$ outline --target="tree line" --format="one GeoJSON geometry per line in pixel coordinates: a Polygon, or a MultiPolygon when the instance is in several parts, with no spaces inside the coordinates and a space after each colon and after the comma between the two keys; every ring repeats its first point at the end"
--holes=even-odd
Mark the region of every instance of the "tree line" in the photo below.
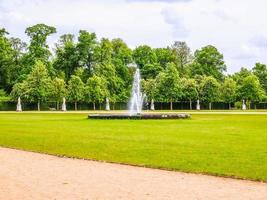
{"type": "Polygon", "coordinates": [[[223,102],[228,103],[230,108],[233,103],[245,100],[248,104],[267,100],[267,68],[265,64],[256,63],[252,70],[243,68],[238,72],[230,75],[226,75],[227,68],[222,55],[217,48],[211,45],[205,46],[192,53],[186,42],[176,41],[170,46],[162,48],[153,48],[147,45],[141,45],[131,50],[123,40],[118,38],[112,40],[105,38],[98,39],[96,34],[80,29],[77,39],[73,34],[65,34],[60,37],[52,51],[47,44],[47,38],[56,32],[56,28],[43,24],[37,24],[26,29],[25,33],[30,39],[28,44],[18,38],[8,37],[8,33],[4,28],[0,28],[0,96],[9,95],[14,100],[19,97],[28,102],[36,102],[39,110],[41,102],[50,101],[56,101],[58,110],[63,97],[66,97],[67,101],[75,103],[75,110],[78,102],[84,102],[93,103],[94,107],[96,103],[102,103],[108,98],[111,103],[122,102],[127,102],[130,96],[132,80],[135,69],[133,63],[140,69],[142,80],[142,89],[146,96],[148,101],[169,102],[171,110],[173,102],[182,101],[189,101],[192,110],[192,102],[198,100],[209,104],[210,110],[213,102],[223,102]]]}

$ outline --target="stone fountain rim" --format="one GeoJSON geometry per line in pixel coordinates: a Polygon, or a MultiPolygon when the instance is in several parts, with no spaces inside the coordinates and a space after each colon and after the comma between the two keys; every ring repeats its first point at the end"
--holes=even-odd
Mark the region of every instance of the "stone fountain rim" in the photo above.
{"type": "Polygon", "coordinates": [[[128,113],[92,113],[94,114],[89,114],[88,117],[90,119],[186,119],[191,118],[191,115],[187,113],[144,113],[132,115],[128,113]]]}

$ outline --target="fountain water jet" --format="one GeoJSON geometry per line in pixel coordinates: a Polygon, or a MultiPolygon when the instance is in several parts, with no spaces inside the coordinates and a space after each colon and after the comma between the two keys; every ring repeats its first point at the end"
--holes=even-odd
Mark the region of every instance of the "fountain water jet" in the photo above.
{"type": "Polygon", "coordinates": [[[130,102],[129,112],[131,116],[134,115],[140,115],[141,113],[143,104],[144,96],[141,91],[141,79],[140,72],[139,68],[136,68],[136,72],[135,72],[133,84],[132,88],[132,92],[130,102]]]}
{"type": "MultiPolygon", "coordinates": [[[[143,102],[145,97],[145,96],[141,91],[141,79],[139,67],[138,69],[135,64],[128,67],[135,67],[136,69],[134,77],[134,79],[132,87],[132,92],[131,97],[129,103],[129,108],[128,113],[122,113],[124,114],[118,113],[98,114],[92,114],[88,115],[88,118],[93,119],[183,119],[190,118],[190,114],[180,113],[179,114],[173,113],[168,113],[166,114],[162,113],[156,114],[158,113],[142,113],[143,102]]],[[[153,100],[151,105],[151,109],[154,110],[154,100],[153,100]]]]}

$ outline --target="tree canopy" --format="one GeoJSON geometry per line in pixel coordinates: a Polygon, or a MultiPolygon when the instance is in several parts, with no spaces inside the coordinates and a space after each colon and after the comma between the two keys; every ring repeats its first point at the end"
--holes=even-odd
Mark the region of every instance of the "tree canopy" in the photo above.
{"type": "Polygon", "coordinates": [[[29,62],[34,63],[38,60],[40,60],[45,63],[47,64],[48,62],[49,57],[51,56],[51,52],[49,51],[49,47],[46,42],[48,36],[54,33],[56,33],[56,28],[45,24],[37,24],[33,26],[27,28],[25,32],[30,38],[30,44],[28,48],[29,50],[28,56],[29,62]]]}
{"type": "Polygon", "coordinates": [[[169,103],[172,110],[172,103],[176,101],[189,101],[192,109],[192,101],[199,99],[210,104],[217,101],[222,101],[230,105],[243,99],[247,101],[256,102],[266,99],[267,87],[267,66],[262,63],[257,63],[251,69],[241,68],[239,72],[229,75],[225,74],[227,69],[222,53],[215,46],[207,45],[192,52],[185,41],[176,41],[166,47],[159,47],[155,48],[148,45],[140,45],[132,49],[120,38],[98,38],[96,33],[81,29],[77,34],[66,33],[60,36],[57,43],[53,46],[47,44],[47,38],[56,32],[56,27],[44,24],[37,24],[26,28],[25,32],[29,39],[28,44],[18,38],[10,37],[4,28],[0,28],[0,88],[6,95],[10,94],[14,98],[21,96],[24,100],[38,103],[38,108],[41,102],[48,101],[60,102],[63,97],[68,101],[74,102],[77,110],[77,103],[84,101],[90,103],[102,103],[107,97],[113,105],[117,102],[127,102],[130,96],[133,77],[135,70],[132,66],[136,66],[140,69],[142,81],[142,88],[148,100],[169,103]]]}
{"type": "Polygon", "coordinates": [[[232,78],[228,77],[227,77],[222,84],[220,90],[221,95],[221,99],[225,102],[229,104],[229,109],[231,109],[231,103],[235,102],[235,101],[237,97],[237,87],[236,83],[232,78]]]}
{"type": "Polygon", "coordinates": [[[211,103],[217,101],[219,97],[219,88],[220,86],[218,82],[215,78],[211,76],[207,76],[206,78],[205,76],[201,83],[200,88],[200,96],[202,101],[209,103],[209,109],[211,109],[211,103]]]}
{"type": "Polygon", "coordinates": [[[195,59],[191,65],[191,72],[192,76],[196,75],[200,75],[211,76],[220,81],[223,80],[224,74],[223,74],[226,70],[226,66],[223,59],[223,55],[217,50],[217,48],[211,45],[208,45],[196,51],[194,55],[195,59]]]}
{"type": "Polygon", "coordinates": [[[40,104],[41,102],[46,100],[49,96],[51,91],[51,80],[49,76],[48,77],[48,72],[45,66],[41,61],[37,61],[32,70],[25,80],[21,83],[17,83],[13,88],[15,96],[21,96],[22,98],[27,100],[31,102],[37,102],[37,105],[39,111],[40,109],[40,104]]]}
{"type": "Polygon", "coordinates": [[[173,108],[173,104],[172,106],[173,101],[175,101],[181,98],[182,96],[182,91],[180,79],[178,70],[177,69],[173,63],[169,63],[164,71],[159,74],[156,80],[158,84],[157,85],[157,90],[158,94],[157,94],[160,100],[170,102],[170,107],[171,111],[173,108]]]}

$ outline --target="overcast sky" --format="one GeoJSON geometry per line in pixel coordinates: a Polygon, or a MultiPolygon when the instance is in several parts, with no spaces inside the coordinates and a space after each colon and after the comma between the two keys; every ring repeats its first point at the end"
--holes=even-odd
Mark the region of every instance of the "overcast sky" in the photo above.
{"type": "Polygon", "coordinates": [[[48,39],[50,45],[55,43],[60,35],[67,33],[72,33],[77,35],[79,29],[85,29],[96,33],[98,37],[121,38],[132,48],[141,44],[147,44],[153,47],[164,47],[172,44],[174,40],[186,41],[193,52],[197,49],[209,44],[214,45],[224,54],[224,58],[228,67],[228,74],[237,71],[242,67],[252,68],[255,62],[267,63],[267,0],[151,0],[0,0],[0,27],[5,27],[11,36],[20,37],[27,42],[27,37],[24,33],[26,27],[39,23],[44,23],[57,27],[57,33],[48,39]]]}

